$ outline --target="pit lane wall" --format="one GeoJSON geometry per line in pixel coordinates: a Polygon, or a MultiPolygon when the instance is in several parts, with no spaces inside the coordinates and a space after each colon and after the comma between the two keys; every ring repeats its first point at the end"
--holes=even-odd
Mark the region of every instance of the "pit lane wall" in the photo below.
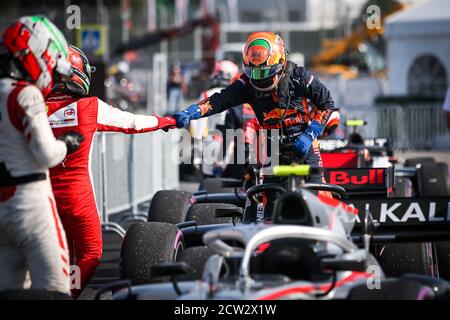
{"type": "Polygon", "coordinates": [[[161,131],[135,135],[127,135],[119,133],[97,133],[94,139],[94,143],[92,148],[91,167],[97,206],[103,222],[108,222],[111,215],[125,211],[138,214],[140,205],[149,201],[158,190],[167,189],[177,189],[179,186],[178,165],[171,160],[172,147],[177,134],[175,130],[168,133],[161,131]]]}

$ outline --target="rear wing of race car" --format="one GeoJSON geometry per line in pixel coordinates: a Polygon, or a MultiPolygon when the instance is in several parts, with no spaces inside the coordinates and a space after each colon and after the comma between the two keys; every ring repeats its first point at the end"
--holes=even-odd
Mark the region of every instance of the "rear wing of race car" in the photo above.
{"type": "Polygon", "coordinates": [[[367,147],[373,147],[386,148],[390,148],[391,146],[391,140],[388,138],[378,137],[376,138],[365,138],[364,141],[364,145],[367,147]]]}
{"type": "Polygon", "coordinates": [[[377,243],[392,242],[412,242],[450,240],[450,197],[447,196],[443,197],[413,198],[388,198],[384,199],[368,198],[364,198],[344,200],[345,203],[358,209],[358,214],[355,218],[355,226],[353,230],[352,235],[356,241],[360,240],[363,232],[363,223],[365,214],[368,210],[372,216],[374,221],[373,242],[377,243]]]}
{"type": "MultiPolygon", "coordinates": [[[[348,145],[348,141],[346,139],[342,140],[338,139],[319,139],[320,145],[322,151],[332,151],[337,149],[344,148],[348,145]]],[[[364,146],[370,148],[376,147],[377,148],[385,148],[389,149],[391,146],[391,139],[382,137],[378,137],[376,138],[364,138],[364,146]]]]}
{"type": "Polygon", "coordinates": [[[368,209],[374,220],[375,228],[372,241],[380,243],[389,242],[437,241],[446,239],[450,240],[450,197],[393,198],[394,180],[394,167],[387,168],[330,169],[326,169],[324,174],[327,182],[341,186],[347,191],[350,199],[341,201],[353,206],[358,210],[355,227],[352,234],[356,240],[360,239],[363,232],[361,222],[368,209]]]}
{"type": "Polygon", "coordinates": [[[350,198],[362,197],[370,195],[375,197],[376,196],[384,198],[388,197],[393,193],[394,179],[394,167],[389,167],[387,168],[367,168],[345,169],[326,169],[324,173],[325,180],[329,183],[343,187],[347,192],[350,198]]]}

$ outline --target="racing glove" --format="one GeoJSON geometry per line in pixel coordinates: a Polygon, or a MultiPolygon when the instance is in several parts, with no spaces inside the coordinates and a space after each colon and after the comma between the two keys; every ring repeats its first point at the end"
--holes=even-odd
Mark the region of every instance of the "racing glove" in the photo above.
{"type": "Polygon", "coordinates": [[[71,154],[78,150],[80,148],[81,142],[85,139],[84,136],[77,132],[71,131],[70,132],[66,132],[60,135],[57,139],[62,141],[66,144],[67,148],[67,155],[71,154]]]}
{"type": "Polygon", "coordinates": [[[321,124],[316,121],[312,121],[308,128],[299,137],[298,136],[294,142],[294,148],[299,154],[303,156],[307,153],[311,146],[313,141],[323,132],[324,128],[321,124]]]}
{"type": "Polygon", "coordinates": [[[157,129],[161,129],[165,131],[166,132],[170,129],[176,128],[176,120],[172,117],[164,117],[156,116],[155,114],[155,116],[158,120],[158,124],[157,129]]]}
{"type": "Polygon", "coordinates": [[[214,177],[221,177],[223,174],[224,170],[224,166],[220,166],[222,165],[216,163],[213,168],[212,173],[214,177]]]}
{"type": "Polygon", "coordinates": [[[193,120],[201,118],[201,110],[198,104],[194,104],[189,107],[183,111],[174,114],[172,117],[176,122],[176,127],[179,128],[187,128],[189,124],[190,121],[193,120]]]}

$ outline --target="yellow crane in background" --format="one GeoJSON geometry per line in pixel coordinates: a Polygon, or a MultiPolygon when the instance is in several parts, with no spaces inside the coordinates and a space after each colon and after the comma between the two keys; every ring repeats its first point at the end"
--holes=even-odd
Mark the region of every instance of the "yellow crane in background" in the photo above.
{"type": "Polygon", "coordinates": [[[374,39],[384,34],[384,23],[386,18],[391,15],[407,8],[407,4],[397,3],[385,13],[380,16],[381,28],[368,28],[367,24],[364,23],[358,27],[349,35],[341,39],[336,40],[332,39],[325,39],[322,44],[322,51],[310,57],[309,62],[309,68],[318,73],[332,75],[342,74],[346,79],[358,77],[358,70],[357,70],[351,66],[343,64],[336,64],[336,60],[345,54],[358,49],[360,45],[367,41],[374,39]]]}

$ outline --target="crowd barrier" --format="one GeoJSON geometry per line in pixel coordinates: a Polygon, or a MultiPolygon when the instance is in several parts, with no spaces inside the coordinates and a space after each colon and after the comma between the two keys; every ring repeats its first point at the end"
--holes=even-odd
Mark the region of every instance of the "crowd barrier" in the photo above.
{"type": "Polygon", "coordinates": [[[179,188],[178,165],[172,161],[171,155],[177,134],[175,130],[170,132],[157,131],[150,133],[135,135],[128,135],[117,133],[100,133],[95,136],[94,143],[92,148],[91,167],[97,206],[102,218],[102,222],[107,223],[111,215],[123,212],[138,214],[140,205],[149,201],[158,190],[167,189],[174,189],[179,188]]]}

